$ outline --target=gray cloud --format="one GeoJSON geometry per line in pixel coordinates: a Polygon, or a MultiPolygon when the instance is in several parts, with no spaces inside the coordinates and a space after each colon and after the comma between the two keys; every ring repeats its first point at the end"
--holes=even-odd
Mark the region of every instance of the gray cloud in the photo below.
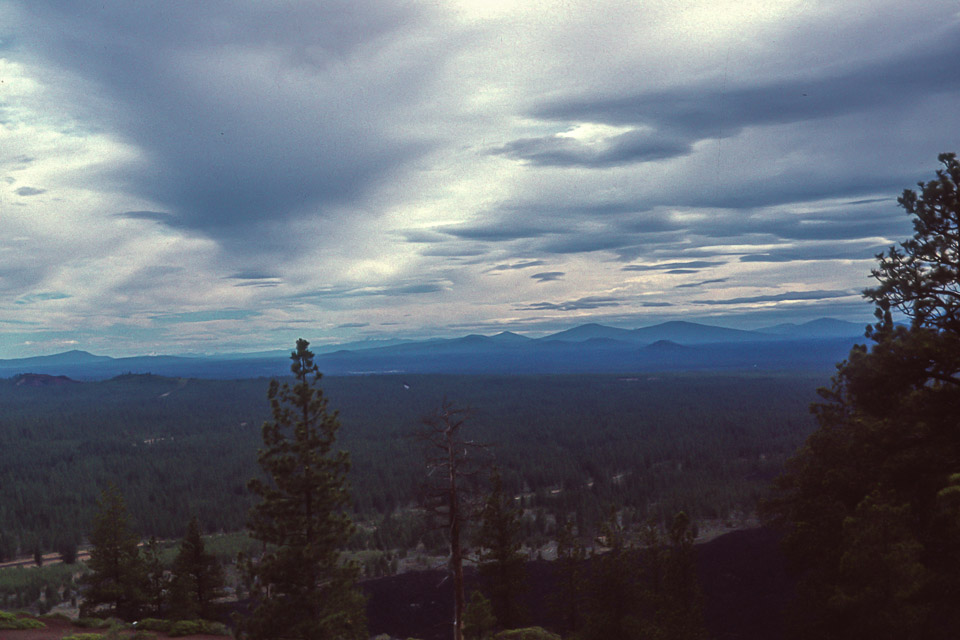
{"type": "Polygon", "coordinates": [[[446,290],[446,286],[436,283],[425,283],[421,284],[413,284],[400,286],[392,288],[383,288],[377,292],[381,295],[396,296],[412,294],[423,294],[440,292],[446,290]]]}
{"type": "Polygon", "coordinates": [[[605,250],[614,250],[636,241],[636,237],[631,237],[615,231],[607,232],[583,233],[571,233],[554,238],[544,242],[539,245],[540,250],[550,253],[559,254],[567,254],[586,253],[605,250]]]}
{"type": "Polygon", "coordinates": [[[587,310],[600,308],[621,306],[622,302],[620,299],[614,297],[598,296],[589,296],[574,300],[559,302],[539,302],[516,308],[520,310],[549,311],[564,311],[587,310]]]}
{"type": "Polygon", "coordinates": [[[273,274],[268,272],[252,271],[242,271],[227,276],[227,279],[240,281],[232,284],[236,287],[267,288],[278,287],[281,283],[281,279],[279,275],[273,274]]]}
{"type": "Polygon", "coordinates": [[[748,126],[783,124],[829,118],[892,105],[901,106],[916,101],[917,97],[960,90],[960,67],[942,63],[960,57],[960,29],[955,25],[917,48],[893,54],[879,61],[858,62],[830,70],[818,76],[805,71],[793,76],[757,83],[719,81],[658,91],[627,92],[617,95],[560,98],[537,108],[531,115],[546,120],[586,122],[653,127],[658,135],[676,140],[677,147],[710,138],[735,135],[748,126]]]}
{"type": "Polygon", "coordinates": [[[182,223],[179,217],[169,213],[152,211],[129,211],[113,214],[115,217],[132,220],[145,220],[155,222],[172,227],[181,227],[182,223]]]}
{"type": "Polygon", "coordinates": [[[818,300],[846,297],[860,294],[855,291],[819,290],[821,291],[811,291],[791,292],[779,294],[734,298],[722,300],[694,300],[694,304],[711,305],[724,305],[747,304],[770,302],[793,301],[818,300]]]}
{"type": "Polygon", "coordinates": [[[715,279],[710,279],[694,283],[690,283],[677,285],[673,288],[679,289],[686,288],[694,288],[699,287],[710,284],[720,283],[727,282],[730,278],[717,278],[715,279]]]}
{"type": "Polygon", "coordinates": [[[675,270],[679,269],[696,270],[722,265],[726,263],[719,261],[704,261],[677,261],[651,265],[627,265],[621,268],[624,271],[633,271],[638,272],[668,270],[675,270]]]}
{"type": "Polygon", "coordinates": [[[20,305],[24,305],[53,300],[58,300],[67,299],[71,297],[70,295],[62,292],[37,292],[22,296],[15,300],[15,304],[20,305]]]}
{"type": "Polygon", "coordinates": [[[16,194],[23,197],[26,197],[38,195],[46,193],[47,189],[36,188],[25,186],[17,189],[15,191],[16,194]]]}
{"type": "Polygon", "coordinates": [[[407,242],[418,244],[433,243],[442,242],[447,240],[447,236],[444,234],[429,230],[410,230],[402,233],[402,235],[407,242]]]}
{"type": "Polygon", "coordinates": [[[638,131],[630,131],[613,137],[599,144],[590,145],[566,136],[549,136],[516,140],[497,148],[493,152],[529,162],[536,165],[551,166],[580,166],[592,168],[603,168],[625,164],[655,161],[689,154],[692,149],[691,142],[678,137],[638,131]]]}
{"type": "Polygon", "coordinates": [[[463,239],[483,241],[505,241],[530,238],[538,238],[557,233],[558,229],[544,225],[520,223],[514,224],[505,224],[492,223],[486,224],[467,225],[444,227],[439,230],[446,234],[463,239]]]}
{"type": "Polygon", "coordinates": [[[481,256],[486,254],[487,250],[480,246],[453,244],[452,245],[431,247],[420,251],[420,255],[425,256],[441,257],[460,258],[465,258],[481,256]]]}
{"type": "Polygon", "coordinates": [[[375,67],[365,48],[369,42],[401,39],[420,22],[419,9],[410,4],[365,0],[290,4],[281,11],[272,6],[216,0],[198,5],[133,6],[119,1],[87,6],[33,0],[19,4],[31,37],[17,40],[17,53],[83,76],[71,89],[85,118],[141,149],[144,162],[114,168],[114,179],[132,193],[161,205],[172,213],[141,218],[205,234],[239,251],[256,250],[268,224],[310,217],[332,217],[345,204],[356,202],[429,148],[429,142],[398,136],[391,124],[392,114],[430,82],[439,53],[424,50],[418,58],[396,58],[390,73],[375,67]]]}
{"type": "Polygon", "coordinates": [[[326,287],[299,294],[292,296],[292,299],[310,300],[315,299],[359,298],[377,296],[397,296],[427,294],[441,292],[448,289],[447,284],[432,282],[426,283],[411,283],[382,286],[350,287],[326,287]]]}
{"type": "Polygon", "coordinates": [[[542,260],[528,260],[519,262],[507,264],[500,264],[490,268],[488,271],[494,272],[495,271],[502,271],[524,269],[536,266],[541,266],[547,263],[542,260]]]}
{"type": "Polygon", "coordinates": [[[565,276],[565,272],[555,271],[549,272],[543,272],[534,274],[529,277],[536,280],[542,283],[547,282],[556,281],[561,279],[565,276]]]}
{"type": "Polygon", "coordinates": [[[357,322],[355,323],[346,323],[337,325],[337,329],[362,328],[369,326],[369,323],[357,322]]]}
{"type": "Polygon", "coordinates": [[[223,309],[221,310],[209,310],[189,312],[171,313],[152,316],[151,319],[162,324],[189,323],[205,322],[225,320],[243,320],[258,316],[260,314],[252,310],[244,309],[223,309]]]}
{"type": "Polygon", "coordinates": [[[845,243],[806,243],[801,246],[790,246],[772,249],[763,252],[743,255],[738,260],[744,262],[777,263],[800,261],[825,260],[862,260],[873,259],[877,254],[886,250],[887,245],[873,244],[860,244],[852,246],[845,243]]]}
{"type": "Polygon", "coordinates": [[[280,279],[279,275],[267,272],[255,271],[242,271],[230,274],[227,278],[243,280],[255,280],[276,279],[280,279]]]}

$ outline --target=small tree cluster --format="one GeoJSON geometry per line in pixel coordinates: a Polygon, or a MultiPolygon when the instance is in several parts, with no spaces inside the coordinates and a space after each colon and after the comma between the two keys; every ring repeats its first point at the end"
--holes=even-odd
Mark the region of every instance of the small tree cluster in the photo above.
{"type": "Polygon", "coordinates": [[[139,537],[131,527],[122,495],[116,486],[111,485],[103,492],[90,536],[91,548],[87,565],[91,572],[82,578],[85,586],[81,614],[85,616],[103,612],[128,620],[136,619],[146,612],[158,616],[169,616],[184,619],[216,617],[215,600],[223,596],[224,576],[218,561],[205,551],[198,520],[192,518],[171,572],[161,561],[159,544],[152,538],[141,551],[139,537]]]}
{"type": "Polygon", "coordinates": [[[639,544],[633,540],[613,510],[610,516],[602,527],[598,542],[607,550],[595,558],[588,584],[583,628],[577,636],[585,640],[600,640],[608,638],[644,640],[648,638],[669,638],[673,640],[703,640],[706,636],[701,609],[701,597],[694,559],[693,543],[696,531],[686,514],[681,512],[676,515],[664,535],[657,524],[650,522],[644,526],[639,544]]]}

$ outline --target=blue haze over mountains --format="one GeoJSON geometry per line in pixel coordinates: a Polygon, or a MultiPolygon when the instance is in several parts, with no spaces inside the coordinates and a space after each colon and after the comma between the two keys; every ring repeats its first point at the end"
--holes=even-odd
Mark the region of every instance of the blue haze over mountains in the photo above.
{"type": "MultiPolygon", "coordinates": [[[[491,373],[546,374],[773,370],[832,371],[836,362],[844,359],[853,344],[864,342],[864,325],[826,318],[798,325],[786,324],[749,331],[678,321],[630,330],[589,323],[537,339],[509,332],[489,336],[471,335],[452,339],[369,341],[316,347],[317,361],[321,371],[329,375],[355,375],[389,373],[430,373],[475,374],[491,373]]],[[[289,373],[288,350],[205,356],[146,356],[114,358],[77,351],[20,359],[0,360],[0,378],[29,373],[67,376],[76,379],[103,379],[127,373],[152,374],[168,376],[233,379],[283,376],[289,373]]]]}

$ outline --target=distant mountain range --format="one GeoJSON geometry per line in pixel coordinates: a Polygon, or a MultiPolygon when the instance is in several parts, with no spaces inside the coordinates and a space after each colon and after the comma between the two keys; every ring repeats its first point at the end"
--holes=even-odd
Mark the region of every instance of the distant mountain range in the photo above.
{"type": "MultiPolygon", "coordinates": [[[[488,336],[474,334],[451,339],[363,341],[317,348],[317,362],[323,372],[334,375],[392,373],[617,373],[651,371],[777,369],[832,370],[833,364],[845,357],[853,344],[863,341],[864,325],[826,318],[798,325],[782,324],[754,331],[738,330],[678,320],[632,330],[588,323],[537,339],[509,332],[488,336]]],[[[289,373],[288,350],[206,356],[144,356],[116,358],[75,350],[46,356],[0,360],[0,378],[29,373],[64,375],[79,379],[102,379],[126,373],[145,373],[181,377],[228,378],[274,377],[289,373]]]]}

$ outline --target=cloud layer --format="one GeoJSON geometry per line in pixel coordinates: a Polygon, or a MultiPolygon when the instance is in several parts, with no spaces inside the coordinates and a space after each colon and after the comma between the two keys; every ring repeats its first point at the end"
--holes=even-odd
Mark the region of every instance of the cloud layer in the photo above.
{"type": "Polygon", "coordinates": [[[636,326],[682,317],[748,327],[829,315],[868,321],[871,309],[858,299],[875,254],[912,232],[895,200],[900,191],[932,176],[937,153],[959,149],[960,21],[955,3],[941,0],[908,7],[899,2],[647,2],[568,2],[551,10],[521,4],[374,0],[325,2],[81,3],[11,0],[0,6],[0,219],[0,358],[48,352],[65,343],[107,354],[265,349],[286,346],[299,335],[320,343],[371,337],[453,335],[466,328],[544,332],[591,320],[636,326]]]}

